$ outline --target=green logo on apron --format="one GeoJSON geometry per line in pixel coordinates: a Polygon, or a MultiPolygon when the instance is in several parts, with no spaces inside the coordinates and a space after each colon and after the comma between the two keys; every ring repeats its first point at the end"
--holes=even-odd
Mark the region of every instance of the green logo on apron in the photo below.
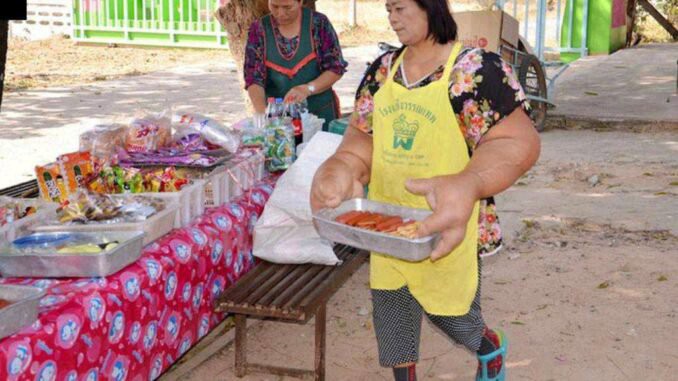
{"type": "Polygon", "coordinates": [[[400,147],[408,151],[412,149],[413,143],[419,127],[417,120],[411,123],[407,122],[404,114],[401,114],[398,118],[393,124],[393,149],[396,149],[400,147]]]}

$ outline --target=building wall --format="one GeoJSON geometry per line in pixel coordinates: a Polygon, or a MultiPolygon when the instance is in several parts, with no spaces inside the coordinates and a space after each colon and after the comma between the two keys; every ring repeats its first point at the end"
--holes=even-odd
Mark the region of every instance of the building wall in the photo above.
{"type": "Polygon", "coordinates": [[[72,32],[72,11],[71,0],[27,0],[27,20],[10,21],[10,36],[35,40],[48,38],[52,36],[61,34],[70,36],[72,32]]]}

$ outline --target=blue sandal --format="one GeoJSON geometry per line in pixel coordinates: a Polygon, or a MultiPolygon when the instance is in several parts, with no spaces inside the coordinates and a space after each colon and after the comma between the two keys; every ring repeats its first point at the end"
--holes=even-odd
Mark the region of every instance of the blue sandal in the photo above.
{"type": "Polygon", "coordinates": [[[508,343],[504,332],[500,330],[494,330],[499,337],[500,347],[495,351],[485,355],[478,355],[479,365],[479,371],[476,377],[476,381],[505,381],[506,371],[506,356],[508,343]],[[489,374],[488,364],[501,355],[502,356],[501,367],[499,371],[494,377],[490,377],[489,374]]]}

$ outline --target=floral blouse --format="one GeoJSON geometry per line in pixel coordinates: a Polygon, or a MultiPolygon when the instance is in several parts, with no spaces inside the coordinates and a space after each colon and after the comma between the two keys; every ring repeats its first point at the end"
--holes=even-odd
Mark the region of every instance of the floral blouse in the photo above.
{"type": "MultiPolygon", "coordinates": [[[[340,75],[345,74],[348,63],[344,60],[337,35],[328,18],[323,14],[313,11],[312,16],[312,28],[315,47],[322,73],[328,70],[340,75]]],[[[267,70],[264,62],[265,54],[265,29],[260,19],[254,21],[250,27],[246,46],[244,70],[245,82],[245,89],[255,83],[265,88],[266,74],[267,70]]],[[[274,18],[271,18],[277,43],[283,56],[291,56],[296,51],[299,40],[299,35],[288,39],[279,32],[274,18]]]]}
{"type": "MultiPolygon", "coordinates": [[[[456,116],[458,124],[466,141],[470,156],[483,136],[494,126],[519,106],[529,113],[529,104],[512,68],[495,53],[487,52],[481,49],[466,49],[459,54],[453,68],[449,81],[450,102],[456,116]]],[[[351,116],[351,124],[369,134],[372,130],[372,116],[374,109],[374,95],[387,78],[390,68],[402,50],[384,54],[371,65],[364,77],[356,94],[355,109],[351,116]]],[[[497,216],[494,198],[480,200],[478,253],[482,256],[494,254],[502,245],[502,233],[497,216]]],[[[429,76],[414,84],[406,84],[401,70],[394,74],[394,81],[409,88],[423,87],[443,76],[444,67],[441,66],[429,76]]]]}

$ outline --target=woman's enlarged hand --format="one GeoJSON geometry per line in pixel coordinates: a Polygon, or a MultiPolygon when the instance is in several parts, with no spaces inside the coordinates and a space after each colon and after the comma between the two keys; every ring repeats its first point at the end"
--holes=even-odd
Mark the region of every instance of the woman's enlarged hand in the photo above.
{"type": "Polygon", "coordinates": [[[462,242],[465,236],[467,224],[480,193],[481,181],[480,177],[472,173],[463,172],[459,174],[435,177],[424,179],[411,179],[406,182],[406,189],[413,194],[425,196],[427,201],[433,212],[429,217],[422,221],[418,231],[419,236],[426,236],[440,231],[441,238],[438,244],[430,255],[431,260],[435,261],[447,255],[462,242]]]}
{"type": "Polygon", "coordinates": [[[304,85],[299,85],[294,87],[288,91],[284,98],[284,103],[296,103],[301,102],[307,99],[311,94],[311,93],[307,85],[303,84],[304,85]]]}
{"type": "Polygon", "coordinates": [[[331,158],[321,166],[314,176],[311,189],[311,199],[310,197],[311,208],[313,212],[323,208],[335,208],[343,201],[349,199],[363,196],[363,186],[352,174],[349,167],[343,162],[339,160],[331,158]]]}

